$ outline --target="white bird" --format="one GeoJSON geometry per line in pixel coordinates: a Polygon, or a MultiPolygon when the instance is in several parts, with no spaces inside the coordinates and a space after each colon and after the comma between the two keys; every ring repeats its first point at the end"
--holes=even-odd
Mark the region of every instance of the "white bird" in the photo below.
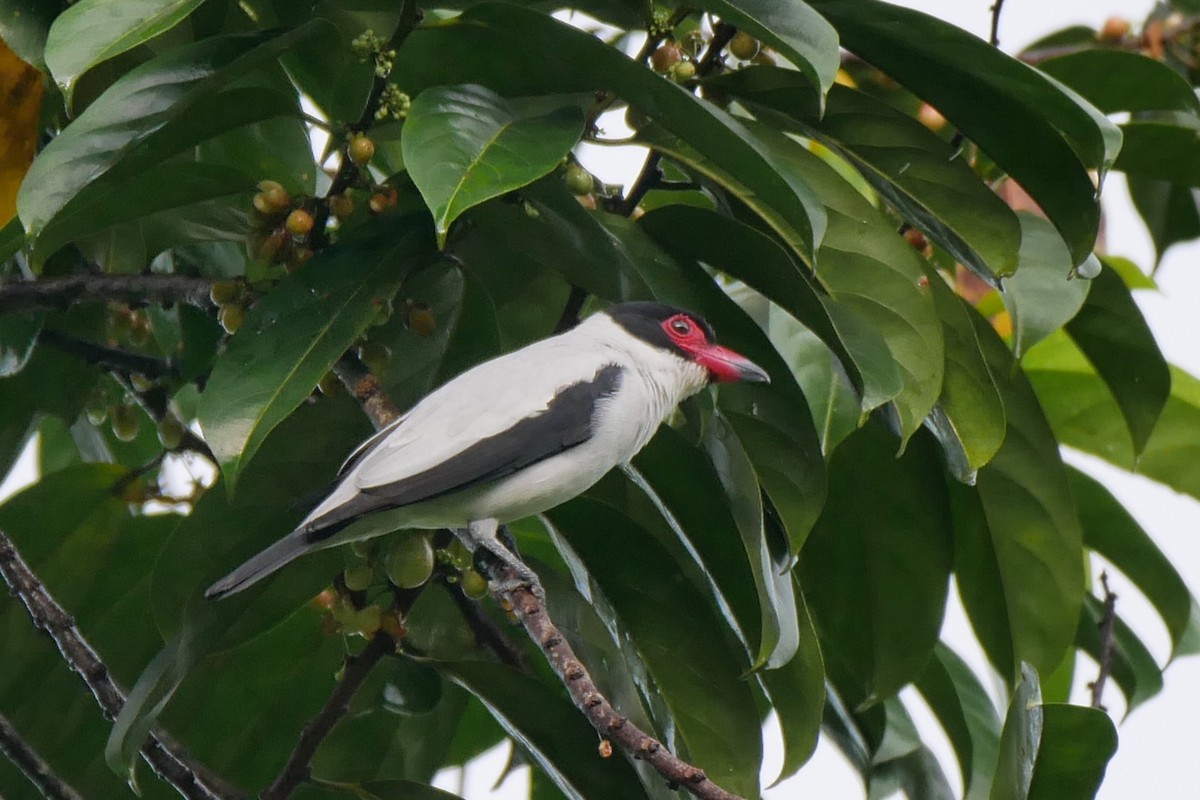
{"type": "Polygon", "coordinates": [[[627,302],[592,315],[572,329],[475,366],[427,395],[402,417],[361,444],[342,466],[332,490],[292,532],[208,588],[205,596],[216,599],[241,590],[272,573],[304,553],[405,528],[456,529],[472,549],[482,546],[516,570],[523,582],[539,589],[535,575],[495,538],[500,524],[548,510],[584,492],[615,466],[628,463],[649,440],[678,403],[715,381],[770,382],[767,373],[748,359],[715,343],[713,330],[701,317],[679,308],[652,302],[627,302]]]}

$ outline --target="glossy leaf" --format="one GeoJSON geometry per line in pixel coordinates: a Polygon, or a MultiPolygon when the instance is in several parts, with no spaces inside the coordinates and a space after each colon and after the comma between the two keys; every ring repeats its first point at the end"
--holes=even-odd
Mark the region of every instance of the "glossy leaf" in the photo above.
{"type": "Polygon", "coordinates": [[[451,223],[468,208],[537,180],[557,167],[581,136],[583,122],[581,109],[569,105],[543,114],[522,114],[502,97],[480,85],[428,88],[417,96],[406,119],[402,144],[405,166],[433,213],[440,244],[444,240],[451,223]]]}
{"type": "Polygon", "coordinates": [[[881,425],[872,422],[844,441],[830,460],[830,493],[823,513],[801,556],[801,580],[821,638],[825,663],[846,701],[855,706],[886,699],[919,675],[937,639],[944,610],[952,558],[947,501],[936,453],[927,439],[915,439],[901,458],[895,458],[896,439],[881,425]]]}
{"type": "Polygon", "coordinates": [[[20,372],[29,361],[46,315],[40,313],[7,315],[0,317],[0,378],[8,378],[20,372]]]}
{"type": "Polygon", "coordinates": [[[925,670],[916,682],[916,686],[934,714],[954,749],[962,777],[965,800],[986,800],[989,795],[998,754],[1001,721],[984,686],[961,657],[943,643],[938,643],[925,670]]]}
{"type": "Polygon", "coordinates": [[[634,522],[613,507],[587,498],[578,498],[546,514],[596,582],[627,632],[674,718],[677,740],[690,756],[719,785],[742,795],[758,795],[758,765],[761,755],[759,723],[748,684],[741,679],[742,663],[726,646],[709,605],[680,575],[664,552],[634,522]],[[661,626],[662,615],[689,621],[686,626],[661,626]],[[640,557],[631,561],[626,555],[636,549],[640,557]]]}
{"type": "Polygon", "coordinates": [[[979,315],[971,315],[977,335],[1005,406],[1007,430],[1003,445],[989,464],[979,470],[976,487],[952,486],[955,570],[959,591],[971,623],[991,663],[1006,677],[1013,678],[1019,662],[1029,662],[1049,674],[1059,663],[1073,640],[1084,588],[1082,536],[1058,446],[1028,380],[1015,366],[1010,352],[979,315]]]}
{"type": "Polygon", "coordinates": [[[252,307],[242,328],[230,340],[227,349],[219,356],[199,401],[198,417],[208,443],[221,462],[228,490],[233,491],[238,477],[269,432],[311,394],[315,385],[378,315],[379,306],[389,301],[406,273],[427,258],[431,250],[424,222],[416,216],[383,219],[356,241],[341,241],[340,246],[316,257],[252,307]]]}
{"type": "Polygon", "coordinates": [[[479,83],[503,95],[593,92],[598,85],[608,87],[704,155],[727,174],[737,175],[738,181],[779,215],[770,219],[780,229],[792,231],[795,245],[811,253],[823,235],[825,223],[819,200],[809,188],[788,175],[780,175],[770,157],[745,133],[741,122],[678,85],[615,50],[589,34],[529,10],[501,3],[480,3],[447,24],[416,30],[397,55],[396,68],[411,93],[430,86],[458,83],[479,83]],[[498,69],[493,53],[504,52],[504,69],[498,69]]]}
{"type": "Polygon", "coordinates": [[[1070,253],[1052,226],[1044,220],[1023,212],[1019,217],[1022,229],[1020,268],[1017,274],[1005,282],[1003,297],[1013,319],[1014,334],[1013,349],[1019,359],[1034,345],[1064,325],[1078,313],[1088,294],[1091,282],[1075,278],[1072,270],[1070,253]]]}
{"type": "Polygon", "coordinates": [[[1106,268],[1092,280],[1085,304],[1065,329],[1089,360],[1113,395],[1128,426],[1136,455],[1141,453],[1152,433],[1170,393],[1171,379],[1169,368],[1146,321],[1125,284],[1113,269],[1106,268]]]}
{"type": "Polygon", "coordinates": [[[1034,197],[1065,239],[1073,264],[1080,264],[1092,250],[1099,222],[1099,205],[1088,169],[1105,170],[1112,162],[1120,136],[1114,137],[1111,123],[1101,121],[1042,74],[960,29],[920,12],[873,0],[811,0],[811,5],[837,27],[843,46],[877,67],[938,109],[1034,197]]]}
{"type": "Polygon", "coordinates": [[[697,5],[714,13],[724,21],[737,27],[776,49],[797,67],[820,97],[824,96],[833,84],[839,65],[838,32],[804,0],[704,0],[697,5]]]}
{"type": "Polygon", "coordinates": [[[1138,587],[1155,608],[1169,632],[1172,644],[1172,658],[1193,652],[1196,645],[1196,632],[1200,631],[1200,610],[1180,574],[1148,534],[1113,495],[1098,481],[1075,469],[1068,469],[1068,475],[1084,535],[1084,543],[1113,564],[1138,587]]]}
{"type": "Polygon", "coordinates": [[[836,84],[830,91],[824,115],[817,116],[809,98],[811,90],[791,71],[777,68],[759,67],[727,73],[708,83],[752,104],[751,108],[764,107],[787,116],[788,126],[829,146],[849,162],[909,222],[919,228],[979,276],[994,284],[997,275],[1007,275],[1015,271],[1021,232],[1013,212],[979,178],[960,154],[919,122],[865,93],[836,84]]]}
{"type": "Polygon", "coordinates": [[[1135,207],[1146,226],[1153,240],[1156,253],[1156,264],[1161,262],[1164,254],[1171,245],[1200,237],[1200,197],[1195,189],[1165,180],[1156,180],[1142,177],[1136,174],[1128,174],[1127,179],[1128,188],[1135,207]]]}
{"type": "Polygon", "coordinates": [[[45,48],[46,65],[66,96],[69,105],[77,80],[91,67],[143,43],[176,26],[201,4],[202,0],[80,0],[56,18],[50,28],[45,48]]]}
{"type": "Polygon", "coordinates": [[[1079,93],[1103,113],[1153,111],[1179,111],[1200,114],[1200,102],[1186,79],[1164,62],[1143,54],[1112,48],[1092,47],[1049,59],[1038,64],[1038,68],[1079,93]]]}

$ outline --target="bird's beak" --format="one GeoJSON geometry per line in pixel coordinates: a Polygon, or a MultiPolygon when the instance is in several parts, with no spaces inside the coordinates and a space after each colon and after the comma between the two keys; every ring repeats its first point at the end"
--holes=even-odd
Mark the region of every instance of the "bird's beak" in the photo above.
{"type": "Polygon", "coordinates": [[[770,383],[770,377],[765,370],[737,352],[717,345],[710,345],[696,352],[695,361],[708,370],[714,381],[721,382],[753,382],[770,383]]]}

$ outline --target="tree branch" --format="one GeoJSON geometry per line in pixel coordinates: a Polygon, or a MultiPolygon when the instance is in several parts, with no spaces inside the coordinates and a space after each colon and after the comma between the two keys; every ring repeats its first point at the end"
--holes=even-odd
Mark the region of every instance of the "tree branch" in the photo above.
{"type": "Polygon", "coordinates": [[[991,15],[991,22],[989,38],[989,43],[994,47],[999,47],[998,31],[1002,10],[1005,0],[994,0],[994,4],[990,7],[991,15]]]}
{"type": "Polygon", "coordinates": [[[49,345],[61,351],[78,357],[89,363],[104,367],[105,369],[127,374],[140,374],[150,379],[154,379],[176,374],[177,370],[169,361],[124,350],[100,345],[72,337],[50,329],[44,329],[39,335],[39,341],[49,345]]]}
{"type": "Polygon", "coordinates": [[[366,368],[356,356],[347,353],[335,364],[333,371],[349,392],[357,399],[376,430],[386,427],[400,417],[401,413],[379,382],[378,378],[366,368]]]}
{"type": "MultiPolygon", "coordinates": [[[[494,596],[501,605],[511,607],[532,639],[542,650],[553,670],[568,691],[574,704],[587,718],[600,735],[617,743],[626,753],[649,764],[673,786],[682,787],[701,800],[742,800],[737,796],[711,782],[702,770],[676,757],[658,741],[618,714],[606,698],[600,693],[588,672],[553,622],[543,605],[532,592],[525,588],[495,591],[494,596]]],[[[522,579],[510,566],[496,564],[497,585],[516,585],[522,579]]]]}
{"type": "MultiPolygon", "coordinates": [[[[74,620],[55,600],[21,557],[10,538],[0,530],[0,576],[25,607],[35,625],[49,635],[72,670],[78,673],[99,704],[106,718],[114,719],[126,702],[126,695],[111,676],[107,668],[76,626],[74,620]]],[[[181,795],[189,800],[225,800],[244,797],[244,792],[230,786],[203,765],[191,759],[178,743],[152,730],[141,749],[141,755],[159,777],[177,789],[181,795]]]]}
{"type": "Polygon", "coordinates": [[[81,796],[70,786],[55,775],[49,766],[21,736],[4,716],[0,714],[0,750],[29,780],[37,789],[41,796],[49,800],[82,800],[81,796]]]}
{"type": "Polygon", "coordinates": [[[308,776],[312,760],[319,746],[349,709],[350,702],[370,673],[382,658],[395,650],[395,642],[386,634],[381,632],[375,634],[361,654],[347,659],[335,688],[320,711],[304,725],[298,742],[283,769],[269,787],[261,793],[260,800],[286,800],[308,776]]]}
{"type": "Polygon", "coordinates": [[[61,277],[30,281],[19,281],[0,283],[0,314],[42,310],[64,310],[72,305],[83,302],[110,301],[130,303],[184,303],[205,308],[212,306],[209,294],[212,284],[210,280],[186,275],[154,273],[131,275],[120,275],[81,273],[61,277]]]}
{"type": "Polygon", "coordinates": [[[1116,618],[1115,607],[1117,595],[1110,590],[1106,571],[1102,571],[1100,581],[1104,592],[1102,616],[1098,624],[1100,639],[1100,650],[1097,679],[1087,685],[1091,692],[1091,706],[1100,710],[1107,710],[1102,701],[1104,689],[1111,672],[1115,651],[1114,630],[1116,618]]]}

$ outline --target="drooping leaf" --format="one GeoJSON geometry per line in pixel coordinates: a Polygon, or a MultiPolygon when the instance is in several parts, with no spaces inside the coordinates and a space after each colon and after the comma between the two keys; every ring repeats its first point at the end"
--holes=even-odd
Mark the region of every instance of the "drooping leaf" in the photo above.
{"type": "Polygon", "coordinates": [[[1122,125],[1124,144],[1113,168],[1139,178],[1159,180],[1190,187],[1200,187],[1200,168],[1196,160],[1200,150],[1200,120],[1191,115],[1175,114],[1156,114],[1149,117],[1138,117],[1122,125]]]}
{"type": "Polygon", "coordinates": [[[1161,263],[1164,254],[1171,245],[1200,237],[1200,193],[1192,187],[1176,184],[1166,180],[1155,180],[1131,173],[1127,178],[1128,188],[1135,207],[1146,226],[1154,242],[1156,254],[1155,264],[1161,263]]]}
{"type": "Polygon", "coordinates": [[[1152,111],[1179,111],[1200,114],[1200,102],[1186,79],[1164,62],[1143,54],[1114,48],[1091,47],[1045,60],[1038,64],[1038,68],[1077,92],[1104,113],[1152,111]]]}
{"type": "Polygon", "coordinates": [[[269,432],[310,394],[317,383],[378,315],[379,307],[390,300],[407,271],[422,263],[432,250],[425,221],[418,215],[382,219],[354,241],[345,240],[318,256],[284,281],[250,309],[244,324],[217,360],[198,405],[198,417],[207,442],[221,461],[228,490],[233,491],[239,475],[269,432]]]}
{"type": "Polygon", "coordinates": [[[1019,272],[1005,282],[1003,297],[1013,319],[1014,334],[1013,349],[1019,359],[1034,345],[1064,325],[1078,313],[1088,294],[1091,282],[1073,277],[1071,256],[1058,233],[1044,220],[1027,213],[1019,214],[1022,230],[1019,272]]]}
{"type": "Polygon", "coordinates": [[[698,5],[714,13],[724,21],[737,27],[776,49],[797,67],[820,97],[824,97],[833,84],[839,65],[838,33],[834,28],[804,0],[788,0],[781,2],[774,0],[702,0],[698,5]]]}
{"type": "Polygon", "coordinates": [[[915,439],[901,458],[895,458],[896,440],[880,423],[870,423],[841,443],[830,461],[830,490],[824,512],[801,554],[800,575],[821,639],[825,663],[845,700],[855,706],[886,699],[919,675],[936,642],[944,610],[952,557],[947,499],[936,452],[927,438],[915,439]]]}
{"type": "Polygon", "coordinates": [[[567,106],[545,113],[523,114],[502,97],[481,85],[432,87],[418,94],[407,117],[402,142],[405,165],[433,214],[440,245],[444,240],[452,222],[468,208],[532,182],[554,170],[582,135],[583,113],[577,106],[567,106]]]}
{"type": "Polygon", "coordinates": [[[1190,631],[1200,631],[1200,610],[1180,574],[1152,539],[1108,489],[1094,479],[1075,469],[1068,469],[1068,475],[1084,535],[1084,543],[1112,563],[1137,586],[1155,608],[1169,632],[1172,644],[1172,658],[1193,652],[1188,643],[1190,631]]]}
{"type": "Polygon", "coordinates": [[[951,486],[955,551],[955,570],[959,591],[971,623],[992,664],[1006,677],[1014,678],[1018,663],[1025,661],[1048,673],[1060,663],[1073,640],[1084,586],[1082,535],[1056,440],[1029,383],[996,333],[976,314],[971,315],[977,337],[1004,404],[1007,430],[1003,444],[989,464],[979,470],[976,487],[951,486]]]}
{"type": "Polygon", "coordinates": [[[931,104],[979,146],[1034,197],[1066,241],[1073,265],[1081,263],[1092,250],[1099,223],[1098,197],[1087,169],[1106,170],[1111,163],[1121,139],[1113,127],[1066,93],[1043,74],[960,29],[921,12],[874,0],[810,0],[810,4],[837,27],[843,46],[875,66],[931,104]]]}
{"type": "Polygon", "coordinates": [[[1112,268],[1104,268],[1090,283],[1087,299],[1077,315],[1066,326],[1066,331],[1087,357],[1114,397],[1128,426],[1136,455],[1140,455],[1152,433],[1170,393],[1171,379],[1169,368],[1146,321],[1125,284],[1112,268]]]}
{"type": "Polygon", "coordinates": [[[527,9],[491,2],[478,4],[451,22],[414,31],[397,54],[396,68],[411,93],[432,86],[459,83],[479,83],[507,97],[535,94],[592,92],[599,86],[610,88],[677,137],[681,137],[728,174],[735,175],[748,192],[776,211],[770,222],[791,233],[789,241],[810,254],[823,237],[825,222],[818,197],[806,186],[787,175],[781,176],[767,153],[756,146],[737,119],[584,32],[527,9]]]}
{"type": "Polygon", "coordinates": [[[201,4],[202,0],[80,0],[56,18],[50,28],[45,47],[45,61],[52,75],[63,91],[69,106],[77,80],[93,66],[141,44],[176,26],[201,4]]]}

